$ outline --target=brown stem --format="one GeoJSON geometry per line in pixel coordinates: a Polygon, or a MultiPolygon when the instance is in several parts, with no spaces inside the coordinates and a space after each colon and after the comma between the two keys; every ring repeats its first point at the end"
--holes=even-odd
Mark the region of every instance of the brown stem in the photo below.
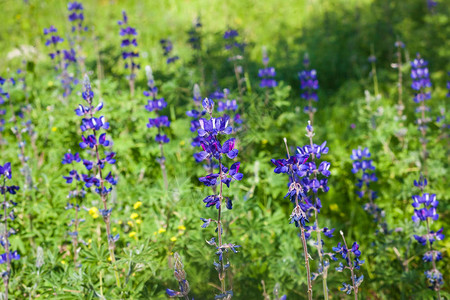
{"type": "MultiPolygon", "coordinates": [[[[218,218],[217,222],[218,230],[218,234],[219,250],[222,246],[222,218],[221,214],[222,210],[223,190],[222,173],[223,175],[221,159],[219,159],[219,178],[220,182],[219,201],[218,218]]],[[[226,286],[225,279],[226,273],[224,268],[223,259],[222,257],[221,264],[221,271],[219,274],[219,278],[221,282],[221,289],[222,293],[226,293],[226,286]]]]}
{"type": "Polygon", "coordinates": [[[2,190],[4,195],[3,207],[4,217],[4,245],[6,256],[6,260],[7,266],[6,273],[7,273],[3,278],[4,280],[5,292],[4,296],[5,300],[8,300],[8,294],[9,282],[11,267],[11,261],[9,245],[8,232],[7,220],[8,218],[7,210],[6,195],[6,177],[7,176],[3,175],[4,177],[2,190]]]}

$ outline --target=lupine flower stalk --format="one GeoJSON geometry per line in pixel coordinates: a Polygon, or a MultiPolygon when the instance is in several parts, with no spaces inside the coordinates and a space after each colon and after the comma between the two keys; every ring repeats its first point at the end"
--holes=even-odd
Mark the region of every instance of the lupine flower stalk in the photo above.
{"type": "Polygon", "coordinates": [[[197,61],[197,64],[200,70],[201,77],[201,81],[200,84],[202,88],[203,89],[205,85],[205,74],[204,65],[202,59],[202,36],[201,31],[202,25],[200,17],[197,17],[193,20],[191,29],[188,32],[189,37],[188,42],[191,46],[192,48],[195,52],[195,57],[197,61]]]}
{"type": "Polygon", "coordinates": [[[144,96],[149,97],[147,105],[144,107],[150,112],[155,112],[157,118],[149,118],[149,122],[147,125],[148,128],[156,127],[158,131],[157,135],[155,137],[155,141],[159,144],[160,152],[160,158],[157,159],[159,163],[162,171],[165,189],[168,190],[168,184],[167,173],[165,163],[164,149],[163,146],[164,144],[169,142],[170,140],[167,136],[163,131],[163,127],[170,127],[170,122],[167,116],[161,115],[160,116],[159,111],[167,107],[167,102],[162,98],[158,98],[158,89],[155,85],[153,74],[150,66],[146,66],[145,69],[148,82],[147,83],[149,90],[143,92],[144,96]]]}
{"type": "Polygon", "coordinates": [[[224,89],[223,92],[223,101],[218,101],[218,112],[233,112],[234,115],[233,118],[230,118],[230,124],[233,128],[234,133],[235,131],[236,133],[239,129],[237,124],[241,124],[242,120],[239,113],[235,113],[238,109],[238,105],[236,100],[234,99],[229,99],[230,92],[228,89],[224,89]]]}
{"type": "Polygon", "coordinates": [[[384,220],[385,216],[385,212],[374,202],[377,197],[377,193],[371,189],[370,184],[372,182],[376,182],[378,179],[375,173],[375,168],[373,165],[373,161],[370,159],[371,155],[368,148],[361,149],[361,146],[357,149],[353,149],[350,157],[353,162],[352,169],[352,173],[356,174],[360,171],[362,171],[361,177],[358,181],[356,185],[358,189],[357,194],[360,199],[366,198],[370,201],[363,206],[364,210],[373,216],[374,222],[379,223],[383,232],[386,233],[387,231],[387,225],[384,220]]]}
{"type": "Polygon", "coordinates": [[[309,259],[310,256],[307,249],[306,232],[306,222],[309,222],[307,213],[311,206],[309,200],[306,196],[305,191],[302,185],[302,176],[304,176],[301,170],[308,159],[309,155],[298,153],[292,156],[290,155],[286,137],[284,140],[286,147],[287,159],[272,159],[271,161],[275,166],[274,172],[278,174],[283,173],[289,175],[288,191],[285,197],[289,197],[290,201],[294,204],[294,208],[290,217],[290,224],[294,223],[297,228],[300,228],[300,234],[305,260],[305,264],[307,275],[307,287],[308,299],[312,299],[313,295],[312,290],[312,282],[310,270],[309,259]]]}
{"type": "Polygon", "coordinates": [[[64,155],[62,162],[63,165],[70,165],[71,169],[69,172],[68,176],[63,176],[67,184],[75,184],[75,189],[71,189],[67,197],[68,201],[66,206],[66,210],[72,209],[75,211],[74,215],[74,219],[71,220],[68,226],[69,228],[74,227],[73,231],[67,232],[72,239],[73,251],[73,258],[75,267],[79,267],[82,265],[78,263],[78,256],[79,248],[78,246],[80,241],[79,236],[79,224],[85,221],[79,217],[80,206],[85,196],[86,192],[84,187],[78,187],[82,181],[82,176],[76,169],[74,163],[81,163],[82,161],[79,153],[72,154],[70,151],[64,155]]]}
{"type": "Polygon", "coordinates": [[[139,53],[137,48],[138,44],[136,39],[137,33],[136,29],[128,25],[128,19],[127,15],[124,10],[122,13],[122,20],[118,20],[118,25],[121,26],[119,33],[122,38],[121,44],[122,52],[122,57],[125,62],[125,69],[129,69],[130,73],[127,77],[129,83],[130,91],[131,96],[134,96],[135,89],[136,71],[140,68],[140,64],[135,61],[139,57],[139,53]]]}
{"type": "Polygon", "coordinates": [[[55,70],[60,73],[58,75],[64,91],[62,96],[65,98],[71,94],[72,90],[72,84],[77,84],[78,80],[74,78],[74,76],[70,75],[68,71],[70,64],[78,62],[77,61],[76,53],[74,49],[66,50],[61,50],[59,44],[65,40],[57,34],[57,30],[52,24],[50,27],[44,29],[44,35],[48,37],[45,44],[47,47],[51,47],[53,48],[49,54],[49,55],[53,62],[55,70]]]}
{"type": "Polygon", "coordinates": [[[268,56],[266,47],[262,47],[262,53],[263,59],[262,59],[264,67],[263,69],[259,69],[258,76],[261,78],[260,87],[265,89],[265,103],[267,106],[269,99],[269,88],[273,88],[277,86],[277,82],[274,78],[276,74],[275,68],[274,67],[270,67],[268,66],[269,58],[268,56]]]}
{"type": "Polygon", "coordinates": [[[428,90],[431,86],[431,82],[429,78],[428,62],[421,58],[419,53],[417,56],[411,63],[411,72],[412,84],[411,86],[415,93],[415,95],[413,99],[415,103],[421,105],[415,110],[419,115],[417,120],[418,128],[421,134],[420,142],[422,146],[422,169],[426,177],[427,171],[426,160],[428,155],[427,150],[427,144],[426,133],[428,128],[427,124],[432,120],[424,114],[431,109],[425,105],[425,101],[431,99],[431,94],[428,90]]]}
{"type": "Polygon", "coordinates": [[[94,175],[81,174],[82,181],[84,182],[86,188],[94,187],[96,192],[100,197],[104,208],[99,210],[105,223],[109,253],[111,261],[114,266],[114,270],[117,284],[120,288],[120,281],[119,274],[115,265],[116,261],[115,254],[115,243],[120,238],[118,234],[113,236],[111,232],[111,216],[112,208],[108,208],[108,197],[112,190],[112,186],[117,185],[117,180],[110,171],[105,177],[103,168],[108,164],[115,164],[116,160],[115,157],[117,153],[104,150],[104,156],[100,152],[100,147],[107,147],[112,145],[112,142],[106,138],[106,133],[99,134],[100,131],[109,129],[109,123],[105,121],[105,117],[101,116],[97,118],[93,115],[97,113],[103,108],[103,102],[94,107],[93,101],[94,93],[92,90],[89,77],[85,75],[83,84],[84,90],[82,94],[83,98],[87,103],[87,106],[81,105],[75,110],[77,115],[83,117],[80,128],[83,133],[82,140],[79,145],[83,149],[89,148],[93,150],[94,154],[94,161],[83,159],[83,164],[89,172],[91,169],[94,175]],[[86,136],[84,134],[91,133],[86,136]],[[109,183],[109,188],[106,187],[109,183]]]}
{"type": "Polygon", "coordinates": [[[85,71],[84,57],[81,56],[82,50],[82,45],[83,38],[82,34],[88,30],[88,27],[83,25],[84,19],[84,10],[83,6],[81,2],[74,1],[68,3],[68,9],[69,13],[68,20],[73,24],[71,29],[72,33],[75,33],[76,51],[78,54],[78,58],[77,60],[79,64],[82,75],[85,71]]]}
{"type": "MultiPolygon", "coordinates": [[[[345,262],[344,265],[341,261],[338,268],[337,266],[335,271],[342,272],[346,269],[350,270],[352,283],[351,285],[344,282],[343,286],[340,290],[345,293],[349,295],[353,292],[355,300],[359,299],[358,298],[358,290],[363,281],[364,277],[362,274],[359,278],[356,274],[356,270],[360,270],[360,266],[366,261],[364,260],[360,260],[361,252],[359,248],[358,242],[354,242],[351,248],[349,249],[346,242],[345,237],[342,231],[340,231],[343,241],[343,246],[341,242],[338,243],[337,247],[333,247],[333,251],[338,255],[341,255],[345,262]]],[[[334,259],[337,260],[337,258],[334,259]]]]}
{"type": "MultiPolygon", "coordinates": [[[[190,110],[186,112],[187,116],[192,118],[190,128],[191,132],[193,132],[197,133],[197,131],[200,127],[200,124],[199,119],[206,114],[206,112],[203,108],[201,103],[202,101],[200,88],[198,84],[195,84],[193,90],[193,98],[195,106],[195,109],[190,110]]],[[[200,147],[200,142],[201,138],[197,134],[192,140],[191,146],[195,147],[200,147]]]]}
{"type": "Polygon", "coordinates": [[[7,111],[6,108],[1,108],[1,104],[2,105],[6,106],[8,103],[11,104],[10,99],[10,94],[6,89],[4,86],[8,81],[12,83],[13,85],[15,81],[13,78],[6,78],[0,77],[0,145],[4,143],[2,135],[3,130],[4,132],[6,121],[6,115],[7,111]]]}
{"type": "Polygon", "coordinates": [[[205,218],[200,218],[203,222],[202,228],[206,228],[212,223],[216,223],[217,241],[215,237],[206,242],[215,247],[219,263],[214,262],[215,269],[217,270],[219,279],[221,283],[220,288],[221,294],[216,296],[215,299],[231,299],[233,294],[231,290],[227,290],[226,285],[226,273],[230,265],[229,261],[224,262],[230,252],[237,253],[237,249],[239,245],[224,242],[223,227],[223,206],[226,205],[227,209],[232,209],[232,199],[228,197],[224,196],[224,184],[229,188],[231,182],[236,180],[239,181],[243,179],[243,174],[239,172],[240,162],[233,163],[229,168],[225,166],[224,161],[226,155],[230,159],[235,159],[239,151],[235,147],[235,139],[231,138],[222,143],[219,136],[231,134],[233,130],[229,123],[229,116],[227,115],[217,118],[213,117],[214,102],[206,97],[202,102],[203,107],[209,115],[209,120],[202,118],[199,120],[200,126],[198,133],[201,138],[201,146],[204,150],[196,155],[203,160],[209,158],[217,160],[219,172],[209,174],[198,179],[206,186],[218,186],[218,194],[214,189],[214,194],[206,197],[203,201],[207,207],[215,207],[217,210],[217,219],[205,218]]]}
{"type": "Polygon", "coordinates": [[[245,88],[244,84],[246,79],[240,77],[244,74],[243,67],[239,62],[243,60],[244,57],[243,54],[246,44],[238,41],[238,37],[239,35],[238,31],[230,28],[224,33],[223,39],[224,38],[226,43],[225,45],[225,49],[230,52],[230,56],[227,61],[233,62],[233,67],[237,83],[239,95],[239,102],[241,102],[245,88]]]}
{"type": "Polygon", "coordinates": [[[318,270],[312,273],[313,280],[322,274],[322,282],[324,299],[328,299],[327,275],[330,262],[325,258],[327,255],[333,258],[332,254],[324,252],[324,242],[321,236],[323,234],[329,238],[333,237],[334,228],[331,229],[326,227],[321,228],[319,224],[318,218],[322,204],[318,195],[319,189],[326,193],[329,191],[328,182],[328,178],[331,174],[329,170],[331,164],[326,161],[320,162],[319,167],[316,167],[316,159],[320,159],[323,154],[327,154],[329,149],[326,145],[326,141],[319,145],[313,143],[314,131],[313,127],[309,121],[306,130],[306,135],[309,139],[309,144],[303,147],[298,147],[297,150],[302,156],[310,158],[310,162],[306,161],[301,167],[297,175],[303,177],[301,183],[304,189],[307,203],[311,203],[308,210],[314,212],[315,221],[312,227],[306,226],[308,239],[311,235],[311,231],[315,231],[316,235],[316,241],[314,245],[317,249],[319,257],[319,263],[318,270]]]}
{"type": "Polygon", "coordinates": [[[437,207],[439,203],[436,197],[436,194],[424,193],[424,190],[428,183],[426,179],[422,177],[418,181],[414,180],[414,185],[420,189],[422,195],[412,195],[413,202],[412,205],[414,208],[414,212],[412,219],[415,223],[422,222],[426,223],[426,234],[422,236],[414,235],[414,237],[422,246],[428,246],[428,251],[423,256],[423,262],[432,262],[432,268],[425,272],[429,285],[429,288],[436,291],[438,299],[441,299],[440,292],[441,287],[444,283],[443,276],[437,268],[436,262],[442,260],[442,254],[440,251],[433,249],[433,243],[444,239],[443,227],[437,231],[430,230],[430,222],[438,220],[439,216],[437,212],[437,207]]]}
{"type": "Polygon", "coordinates": [[[170,39],[162,39],[161,38],[160,43],[164,52],[163,54],[166,58],[167,56],[166,63],[169,64],[174,63],[175,61],[179,59],[180,58],[176,55],[171,54],[171,53],[173,50],[173,44],[170,39]]]}
{"type": "Polygon", "coordinates": [[[177,279],[179,286],[180,291],[175,291],[167,288],[166,291],[167,295],[170,297],[184,298],[185,300],[189,300],[189,296],[188,295],[190,291],[190,288],[189,283],[186,278],[186,272],[185,272],[181,257],[176,251],[174,255],[175,260],[174,269],[174,277],[177,279]]]}
{"type": "Polygon", "coordinates": [[[319,85],[317,77],[317,71],[309,68],[310,62],[308,54],[305,54],[303,61],[304,70],[298,73],[299,79],[301,84],[300,86],[302,91],[301,98],[308,101],[308,105],[304,107],[304,112],[308,114],[312,125],[313,123],[314,115],[317,110],[313,105],[313,101],[316,102],[318,101],[318,97],[317,92],[319,85]]]}
{"type": "Polygon", "coordinates": [[[11,262],[14,260],[19,260],[20,256],[17,251],[11,252],[9,238],[10,236],[15,234],[17,232],[12,228],[8,228],[8,220],[13,221],[15,220],[14,206],[18,206],[16,202],[7,199],[7,194],[15,195],[19,188],[18,186],[12,185],[6,185],[7,180],[11,180],[12,178],[11,164],[9,162],[1,166],[0,164],[0,179],[3,183],[0,187],[0,191],[3,198],[2,207],[3,205],[3,211],[0,215],[4,225],[3,232],[0,233],[1,238],[0,242],[3,247],[5,252],[0,255],[0,264],[6,264],[5,270],[1,273],[5,289],[4,299],[8,300],[9,285],[11,273],[11,262]]]}

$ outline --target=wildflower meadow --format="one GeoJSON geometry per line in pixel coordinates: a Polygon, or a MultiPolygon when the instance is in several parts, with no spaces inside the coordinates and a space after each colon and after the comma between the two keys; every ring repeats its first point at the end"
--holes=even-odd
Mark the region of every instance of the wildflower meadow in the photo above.
{"type": "Polygon", "coordinates": [[[449,185],[450,1],[438,0],[189,0],[155,1],[133,0],[0,0],[0,203],[0,299],[260,299],[264,300],[309,299],[450,299],[450,189],[449,185]]]}

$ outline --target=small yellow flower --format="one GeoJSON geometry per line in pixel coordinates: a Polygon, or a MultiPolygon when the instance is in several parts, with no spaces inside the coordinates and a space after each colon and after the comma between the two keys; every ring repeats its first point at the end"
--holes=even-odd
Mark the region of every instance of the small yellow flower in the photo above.
{"type": "Polygon", "coordinates": [[[137,225],[138,223],[138,225],[142,224],[142,219],[139,219],[135,221],[137,225]]]}
{"type": "Polygon", "coordinates": [[[48,84],[49,87],[53,86],[53,81],[49,81],[48,84]]]}
{"type": "Polygon", "coordinates": [[[108,262],[109,260],[111,263],[112,259],[110,255],[108,258],[108,262]]]}
{"type": "Polygon", "coordinates": [[[264,139],[260,142],[264,145],[268,143],[268,140],[266,139],[264,139]]]}
{"type": "Polygon", "coordinates": [[[97,207],[93,207],[89,209],[89,214],[95,219],[99,217],[99,211],[97,207]]]}
{"type": "Polygon", "coordinates": [[[61,260],[61,264],[65,265],[66,264],[65,260],[61,260]]]}
{"type": "Polygon", "coordinates": [[[120,219],[118,222],[119,225],[122,225],[123,223],[122,219],[121,221],[120,219]]]}
{"type": "Polygon", "coordinates": [[[134,220],[138,218],[140,216],[136,213],[132,213],[130,216],[130,218],[134,220]]]}
{"type": "Polygon", "coordinates": [[[91,244],[92,243],[92,239],[89,239],[88,242],[88,244],[91,244]]]}
{"type": "Polygon", "coordinates": [[[180,143],[180,146],[184,146],[185,145],[185,141],[183,139],[180,143]]]}
{"type": "Polygon", "coordinates": [[[174,242],[178,239],[174,236],[169,239],[173,242],[174,242]]]}
{"type": "Polygon", "coordinates": [[[338,205],[334,203],[335,204],[330,204],[329,207],[331,211],[338,211],[339,207],[338,209],[338,205]]]}
{"type": "Polygon", "coordinates": [[[165,230],[167,229],[162,228],[161,227],[158,231],[159,234],[161,234],[167,231],[165,230]]]}
{"type": "Polygon", "coordinates": [[[134,203],[133,207],[134,209],[138,209],[142,204],[142,202],[140,201],[136,201],[138,202],[134,203]]]}
{"type": "Polygon", "coordinates": [[[58,131],[57,130],[57,127],[52,127],[51,131],[54,132],[58,131]]]}
{"type": "Polygon", "coordinates": [[[129,237],[131,238],[135,237],[137,233],[134,231],[133,231],[129,233],[129,237]]]}
{"type": "Polygon", "coordinates": [[[155,232],[153,232],[154,235],[158,235],[157,234],[156,230],[155,232]]]}
{"type": "Polygon", "coordinates": [[[117,228],[115,227],[113,227],[112,232],[117,232],[117,228]]]}
{"type": "Polygon", "coordinates": [[[186,227],[183,225],[179,225],[178,228],[178,230],[182,230],[182,231],[186,230],[186,227]]]}
{"type": "Polygon", "coordinates": [[[128,221],[127,223],[130,227],[134,227],[134,223],[132,221],[128,221]]]}

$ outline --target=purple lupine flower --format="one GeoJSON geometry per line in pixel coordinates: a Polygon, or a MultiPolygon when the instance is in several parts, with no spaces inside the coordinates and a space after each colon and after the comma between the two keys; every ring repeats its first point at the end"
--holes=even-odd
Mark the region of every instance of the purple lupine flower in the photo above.
{"type": "Polygon", "coordinates": [[[68,225],[69,228],[68,235],[72,237],[73,252],[74,254],[73,259],[76,267],[80,267],[81,265],[78,261],[78,246],[80,242],[86,245],[86,242],[79,238],[79,224],[85,221],[79,217],[80,206],[86,194],[85,186],[82,186],[83,180],[81,179],[87,176],[82,177],[75,167],[75,163],[81,163],[81,161],[88,171],[92,170],[94,163],[88,160],[81,160],[79,153],[72,154],[70,151],[63,156],[62,163],[64,165],[71,165],[71,169],[68,176],[63,176],[67,183],[70,184],[74,183],[75,187],[70,189],[67,197],[68,201],[66,206],[66,210],[73,209],[75,212],[74,217],[68,225]]]}
{"type": "Polygon", "coordinates": [[[188,32],[189,38],[187,41],[191,46],[193,50],[201,50],[202,46],[202,39],[200,29],[202,28],[202,24],[200,18],[201,17],[196,17],[193,21],[191,29],[188,32]]]}
{"type": "Polygon", "coordinates": [[[147,104],[145,107],[149,112],[156,112],[157,118],[149,118],[149,121],[147,125],[148,128],[156,127],[158,129],[158,133],[155,139],[158,143],[168,143],[169,139],[166,135],[162,134],[162,127],[170,127],[170,122],[167,116],[159,115],[159,111],[167,107],[167,102],[162,98],[158,98],[157,94],[158,90],[155,85],[152,70],[150,66],[146,66],[145,68],[147,76],[149,90],[144,92],[144,96],[149,97],[147,104]]]}
{"type": "Polygon", "coordinates": [[[258,76],[259,77],[261,78],[260,87],[265,88],[273,88],[277,86],[277,81],[273,78],[276,76],[276,72],[274,67],[270,67],[268,66],[269,58],[267,54],[267,50],[264,46],[262,51],[263,55],[263,61],[264,67],[263,69],[259,69],[258,76]]]}
{"type": "MultiPolygon", "coordinates": [[[[241,128],[237,126],[243,122],[244,121],[240,118],[240,114],[235,113],[238,109],[238,105],[236,100],[234,99],[232,100],[228,99],[230,92],[228,89],[224,89],[222,93],[216,93],[218,92],[213,93],[213,96],[219,96],[218,99],[223,99],[222,101],[218,101],[218,109],[217,107],[218,112],[226,112],[230,114],[233,113],[234,115],[232,119],[230,119],[230,125],[234,128],[234,132],[238,132],[241,128]]],[[[214,99],[216,98],[211,98],[214,99]]]]}
{"type": "Polygon", "coordinates": [[[11,262],[14,260],[19,260],[20,256],[17,251],[10,251],[11,244],[9,241],[9,236],[16,234],[16,230],[8,226],[8,221],[14,221],[16,217],[15,215],[14,208],[18,203],[8,199],[7,194],[14,195],[19,189],[19,187],[14,185],[7,185],[7,180],[12,180],[12,174],[11,163],[8,162],[3,165],[0,165],[0,180],[1,184],[0,189],[0,193],[3,199],[2,204],[3,209],[1,212],[0,217],[4,223],[4,232],[2,232],[1,241],[1,245],[6,252],[0,255],[0,264],[6,264],[6,270],[1,273],[5,288],[5,294],[7,298],[11,272],[11,262]]]}
{"type": "Polygon", "coordinates": [[[160,156],[157,160],[160,164],[163,176],[165,189],[168,190],[168,185],[167,174],[165,164],[165,158],[163,148],[163,144],[169,143],[170,140],[165,133],[164,135],[163,129],[164,127],[168,128],[170,126],[170,122],[167,116],[161,115],[158,113],[167,106],[167,102],[162,98],[158,98],[157,94],[158,90],[155,83],[152,70],[150,66],[146,66],[145,69],[148,82],[147,83],[149,90],[144,92],[144,96],[149,97],[147,104],[145,107],[149,112],[155,112],[157,118],[149,118],[149,122],[147,125],[148,128],[156,127],[158,131],[155,137],[155,141],[159,144],[160,152],[160,156]]]}
{"type": "Polygon", "coordinates": [[[83,11],[84,9],[82,3],[74,1],[75,2],[69,2],[68,5],[69,14],[68,18],[70,22],[74,23],[74,25],[72,25],[72,32],[78,31],[76,32],[80,33],[83,31],[87,31],[88,27],[87,26],[83,26],[84,16],[83,11]]]}
{"type": "MultiPolygon", "coordinates": [[[[89,159],[83,159],[83,164],[87,170],[87,174],[80,174],[82,182],[86,190],[92,190],[100,196],[102,203],[102,207],[101,211],[106,228],[108,248],[112,264],[116,261],[114,252],[115,246],[118,237],[111,234],[111,213],[112,209],[108,209],[108,197],[112,190],[112,186],[116,184],[117,180],[105,179],[105,171],[106,163],[111,164],[115,163],[115,153],[108,151],[107,147],[111,147],[112,143],[101,131],[109,128],[109,124],[105,122],[103,116],[95,117],[94,114],[100,112],[103,107],[103,103],[95,106],[93,102],[94,98],[94,93],[92,90],[89,78],[86,74],[83,83],[83,87],[82,98],[86,101],[87,105],[80,104],[74,111],[79,116],[83,117],[80,127],[84,133],[81,138],[80,148],[84,149],[88,147],[92,149],[95,154],[94,156],[89,156],[89,159]]],[[[120,285],[119,277],[116,273],[116,280],[118,285],[120,285]]]]}
{"type": "Polygon", "coordinates": [[[77,63],[77,57],[76,53],[74,49],[65,50],[60,48],[58,45],[64,41],[57,33],[57,30],[53,25],[48,28],[44,28],[44,34],[47,38],[45,45],[53,48],[49,54],[49,55],[53,62],[55,70],[60,72],[58,76],[64,91],[62,96],[65,98],[70,95],[73,89],[73,85],[78,84],[78,80],[74,76],[69,73],[68,69],[71,64],[77,63]]]}
{"type": "Polygon", "coordinates": [[[418,181],[414,180],[414,185],[420,189],[422,195],[412,195],[413,202],[412,205],[414,208],[414,213],[411,219],[416,223],[425,222],[427,231],[425,235],[414,235],[414,238],[422,245],[430,249],[424,254],[423,259],[424,262],[432,262],[432,269],[425,272],[429,284],[429,288],[439,293],[440,288],[444,283],[442,275],[436,266],[436,262],[442,259],[442,255],[441,252],[433,249],[433,243],[444,239],[443,228],[441,228],[437,231],[430,230],[430,222],[438,220],[439,216],[437,212],[437,207],[439,203],[437,199],[436,194],[424,193],[424,191],[428,183],[426,179],[421,176],[418,181]]]}
{"type": "Polygon", "coordinates": [[[223,220],[222,213],[222,205],[225,204],[228,209],[232,209],[232,199],[223,195],[224,190],[223,185],[230,186],[231,181],[239,181],[243,179],[243,174],[239,172],[240,166],[240,162],[235,162],[228,169],[224,164],[225,155],[232,160],[237,156],[238,151],[235,147],[235,139],[232,138],[222,142],[220,136],[228,135],[232,133],[232,128],[229,123],[229,116],[225,115],[217,118],[213,118],[214,101],[206,97],[202,102],[203,109],[209,114],[209,119],[201,118],[199,120],[200,128],[198,128],[198,134],[200,138],[200,144],[203,150],[196,156],[200,160],[204,160],[209,159],[213,166],[213,160],[217,160],[219,172],[213,173],[214,168],[209,169],[211,173],[198,179],[205,185],[214,187],[219,184],[219,189],[212,188],[213,194],[206,197],[203,201],[206,207],[215,207],[218,212],[218,216],[217,220],[206,219],[202,218],[203,223],[202,227],[206,228],[212,221],[217,224],[218,243],[215,242],[215,238],[213,238],[207,243],[212,246],[216,247],[219,263],[214,263],[215,269],[217,270],[221,283],[221,294],[215,297],[219,299],[224,297],[232,292],[226,290],[225,285],[226,270],[230,267],[229,263],[224,264],[223,255],[226,253],[237,253],[236,248],[241,246],[223,242],[223,230],[222,224],[223,220]]]}
{"type": "MultiPolygon", "coordinates": [[[[339,272],[342,272],[346,269],[350,270],[351,274],[351,278],[352,284],[343,283],[343,287],[339,290],[349,295],[353,292],[355,293],[355,299],[357,298],[358,290],[364,278],[362,274],[359,278],[355,273],[356,270],[360,270],[360,266],[366,261],[364,260],[360,260],[361,252],[359,249],[359,244],[356,242],[354,242],[351,248],[348,248],[344,235],[342,231],[339,231],[343,239],[343,245],[340,241],[337,246],[331,249],[336,253],[335,255],[341,256],[345,263],[340,262],[338,267],[334,268],[339,272]]],[[[335,256],[333,256],[333,260],[337,261],[339,259],[335,256]]]]}
{"type": "Polygon", "coordinates": [[[246,79],[244,75],[244,70],[241,62],[244,58],[244,51],[247,44],[239,40],[239,34],[237,30],[230,28],[228,28],[223,37],[225,41],[225,48],[229,55],[227,60],[233,63],[234,73],[236,78],[238,91],[239,93],[238,102],[242,101],[243,94],[245,90],[245,83],[246,79]]]}
{"type": "Polygon", "coordinates": [[[125,69],[130,69],[130,73],[127,77],[129,84],[130,88],[130,92],[132,96],[134,95],[136,75],[136,71],[140,68],[140,64],[136,61],[139,56],[138,48],[138,44],[136,39],[137,33],[136,29],[128,25],[128,18],[126,12],[122,10],[122,20],[118,20],[118,25],[121,26],[119,33],[122,39],[121,42],[122,53],[122,57],[125,62],[125,69]]]}
{"type": "Polygon", "coordinates": [[[171,54],[171,53],[173,50],[173,45],[170,39],[161,39],[160,42],[164,52],[163,54],[166,58],[167,56],[166,63],[169,64],[173,63],[179,59],[180,58],[176,55],[171,54]]]}
{"type": "Polygon", "coordinates": [[[356,192],[359,198],[367,197],[368,201],[363,207],[365,211],[372,215],[374,222],[379,223],[383,232],[387,234],[387,224],[384,219],[386,213],[374,202],[377,197],[377,193],[370,188],[370,183],[378,180],[375,173],[375,168],[372,164],[372,160],[370,159],[371,155],[368,148],[361,149],[361,146],[357,149],[353,149],[350,157],[353,162],[352,169],[352,173],[356,174],[361,170],[362,172],[361,177],[356,184],[358,188],[357,192],[356,192]]]}
{"type": "Polygon", "coordinates": [[[308,101],[308,105],[304,107],[304,112],[310,115],[309,116],[310,120],[313,120],[314,113],[318,110],[312,105],[313,101],[317,102],[318,100],[317,91],[319,87],[317,76],[317,73],[315,69],[310,69],[309,66],[310,62],[307,54],[306,53],[303,62],[304,66],[304,70],[298,73],[298,76],[301,84],[300,87],[302,91],[301,95],[300,95],[302,99],[308,101]]]}
{"type": "MultiPolygon", "coordinates": [[[[201,93],[200,88],[197,83],[196,85],[195,83],[193,90],[193,98],[195,106],[195,109],[187,111],[186,114],[187,116],[192,118],[190,128],[191,132],[197,132],[197,131],[200,127],[199,118],[205,115],[206,111],[202,109],[201,102],[201,93]]],[[[199,147],[200,145],[200,137],[197,136],[193,138],[192,139],[191,145],[194,147],[199,147]]]]}
{"type": "MultiPolygon", "coordinates": [[[[10,93],[6,90],[4,86],[7,82],[11,82],[12,86],[15,83],[13,78],[6,78],[0,77],[0,133],[4,131],[4,126],[6,122],[5,117],[5,116],[7,112],[6,108],[1,108],[1,105],[4,105],[8,104],[10,97],[10,93]]],[[[0,143],[2,143],[1,139],[0,143]]]]}

